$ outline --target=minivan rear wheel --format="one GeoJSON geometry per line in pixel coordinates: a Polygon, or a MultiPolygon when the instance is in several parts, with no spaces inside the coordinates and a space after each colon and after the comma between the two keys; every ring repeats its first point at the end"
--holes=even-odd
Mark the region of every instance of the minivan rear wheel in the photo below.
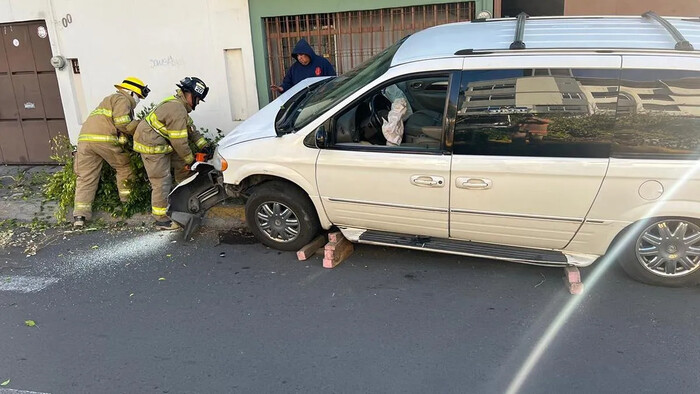
{"type": "Polygon", "coordinates": [[[645,221],[641,226],[633,227],[635,233],[632,238],[622,237],[631,241],[624,249],[619,259],[621,266],[631,277],[642,282],[654,285],[677,287],[690,286],[700,283],[700,225],[698,221],[685,218],[657,218],[645,221]]]}
{"type": "Polygon", "coordinates": [[[272,248],[287,251],[294,251],[298,250],[310,242],[320,232],[320,224],[314,207],[306,194],[295,186],[276,181],[271,181],[262,184],[254,189],[246,203],[245,210],[246,221],[250,230],[260,242],[272,248]]]}

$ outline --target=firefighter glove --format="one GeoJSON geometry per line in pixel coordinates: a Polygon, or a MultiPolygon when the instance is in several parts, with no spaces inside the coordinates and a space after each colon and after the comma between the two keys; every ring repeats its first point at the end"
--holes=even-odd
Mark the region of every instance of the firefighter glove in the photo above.
{"type": "Polygon", "coordinates": [[[205,161],[209,161],[213,158],[215,149],[214,148],[211,144],[206,144],[201,148],[200,152],[206,154],[205,161]]]}

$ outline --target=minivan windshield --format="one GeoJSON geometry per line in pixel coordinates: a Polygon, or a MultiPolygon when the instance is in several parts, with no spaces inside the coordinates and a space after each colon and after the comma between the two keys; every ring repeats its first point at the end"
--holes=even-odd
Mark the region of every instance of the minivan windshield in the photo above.
{"type": "Polygon", "coordinates": [[[306,100],[301,111],[298,115],[294,124],[294,129],[298,130],[305,126],[319,115],[368,84],[383,74],[389,69],[393,56],[407,37],[405,37],[390,47],[354,69],[331,80],[320,87],[306,100]]]}

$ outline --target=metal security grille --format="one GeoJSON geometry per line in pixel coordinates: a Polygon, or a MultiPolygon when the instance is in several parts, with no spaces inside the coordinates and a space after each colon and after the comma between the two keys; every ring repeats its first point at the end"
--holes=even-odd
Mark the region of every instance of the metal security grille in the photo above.
{"type": "Polygon", "coordinates": [[[288,68],[293,62],[291,52],[299,39],[304,38],[309,42],[318,55],[326,57],[340,74],[350,70],[405,36],[420,30],[436,25],[461,21],[468,21],[474,18],[475,10],[474,2],[457,2],[453,3],[331,13],[285,16],[263,18],[266,34],[268,71],[272,83],[280,84],[288,68]]]}

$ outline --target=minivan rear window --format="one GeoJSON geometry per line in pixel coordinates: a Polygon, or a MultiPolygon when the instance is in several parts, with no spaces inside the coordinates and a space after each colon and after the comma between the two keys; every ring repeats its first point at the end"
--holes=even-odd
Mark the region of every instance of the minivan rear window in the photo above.
{"type": "Polygon", "coordinates": [[[613,157],[628,158],[688,159],[700,158],[700,72],[693,70],[631,69],[624,69],[621,76],[620,91],[612,152],[613,157]]]}

